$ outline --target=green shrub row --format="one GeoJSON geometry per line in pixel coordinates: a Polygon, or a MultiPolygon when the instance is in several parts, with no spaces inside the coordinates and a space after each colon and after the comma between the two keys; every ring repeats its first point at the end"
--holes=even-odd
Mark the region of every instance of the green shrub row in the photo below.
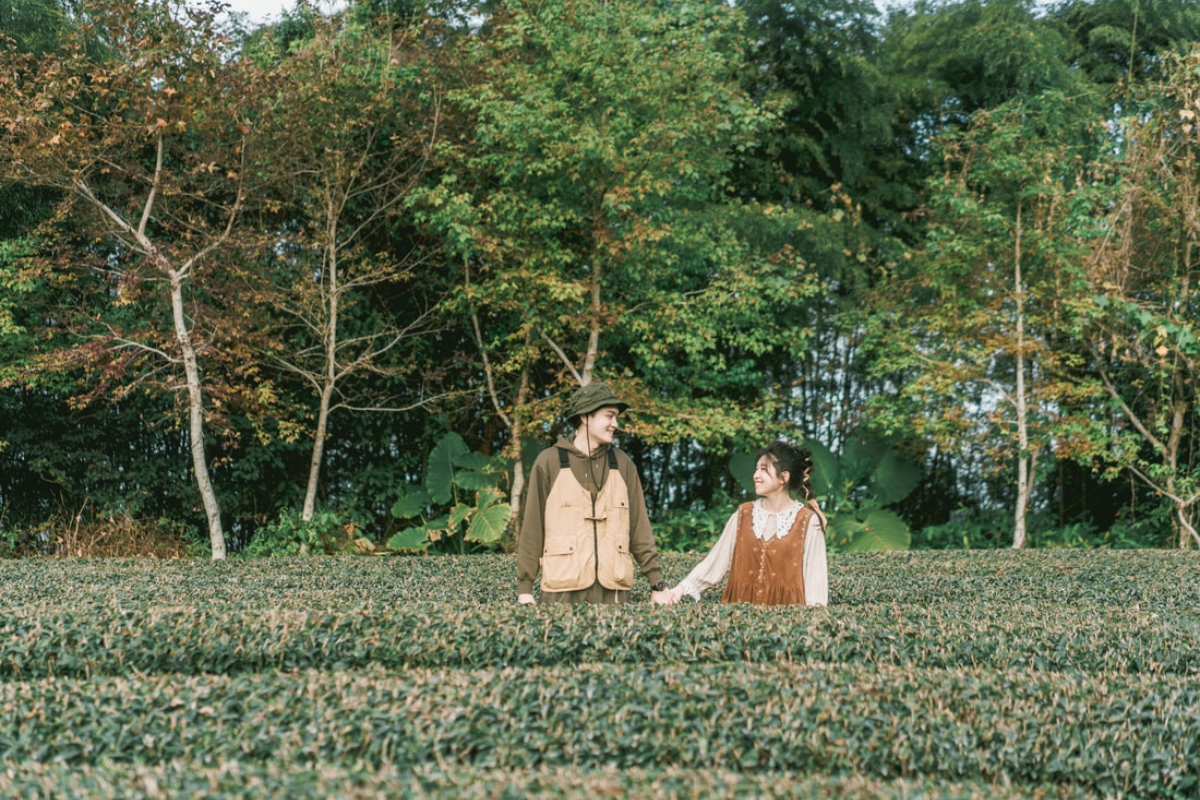
{"type": "Polygon", "coordinates": [[[423,797],[432,800],[554,800],[583,797],[636,797],[642,800],[674,800],[678,798],[840,798],[844,800],[1023,800],[1032,796],[1068,800],[1092,796],[1074,785],[1037,788],[1002,786],[981,782],[942,782],[924,778],[872,779],[852,777],[799,776],[787,773],[736,773],[725,770],[617,769],[588,770],[566,767],[504,770],[455,766],[444,769],[422,765],[406,770],[388,766],[376,771],[333,766],[301,767],[271,763],[229,762],[210,768],[187,764],[135,765],[105,761],[95,766],[0,762],[0,796],[34,798],[86,797],[92,800],[156,800],[163,797],[226,798],[284,797],[294,800],[337,798],[423,797]]]}
{"type": "MultiPolygon", "coordinates": [[[[511,603],[515,600],[515,557],[508,555],[367,558],[363,557],[268,559],[217,563],[195,560],[0,561],[0,610],[26,605],[58,604],[70,608],[111,605],[126,607],[212,603],[250,608],[348,608],[366,605],[426,601],[462,604],[511,603]]],[[[1024,551],[920,552],[830,555],[830,599],[835,606],[887,603],[991,603],[1085,605],[1170,612],[1200,608],[1200,551],[1024,551]]],[[[700,560],[701,554],[663,554],[662,560],[667,581],[678,582],[700,560]]],[[[645,583],[639,580],[633,596],[638,603],[647,601],[645,583]]],[[[717,601],[719,591],[706,594],[706,601],[717,601]]]]}
{"type": "Polygon", "coordinates": [[[545,767],[717,770],[850,776],[889,781],[914,775],[943,780],[1036,786],[1064,783],[1109,796],[1195,797],[1200,786],[1200,686],[1191,678],[1108,675],[1101,679],[1019,671],[957,670],[921,671],[865,666],[710,664],[652,668],[614,664],[501,670],[438,670],[271,673],[232,678],[215,676],[56,680],[0,685],[0,761],[7,762],[190,764],[207,768],[231,761],[290,764],[302,769],[328,763],[368,768],[463,765],[484,769],[535,769],[545,767]]]}
{"type": "Polygon", "coordinates": [[[416,667],[470,668],[594,663],[769,662],[888,665],[912,668],[975,667],[1064,671],[1079,674],[1151,674],[1200,676],[1200,624],[1169,624],[1157,615],[1129,610],[1090,610],[1010,606],[939,607],[889,606],[794,610],[712,605],[672,607],[457,607],[411,603],[374,614],[294,611],[252,613],[190,609],[113,610],[42,613],[26,607],[0,620],[0,680],[29,680],[47,676],[86,677],[134,673],[227,674],[276,670],[357,668],[374,664],[393,669],[416,667]]]}

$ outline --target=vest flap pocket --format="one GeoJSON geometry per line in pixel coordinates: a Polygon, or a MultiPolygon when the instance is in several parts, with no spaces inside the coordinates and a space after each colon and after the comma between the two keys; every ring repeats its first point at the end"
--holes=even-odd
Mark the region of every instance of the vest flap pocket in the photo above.
{"type": "Polygon", "coordinates": [[[563,541],[546,541],[543,552],[543,556],[568,555],[574,553],[576,549],[576,543],[572,541],[563,541]]]}

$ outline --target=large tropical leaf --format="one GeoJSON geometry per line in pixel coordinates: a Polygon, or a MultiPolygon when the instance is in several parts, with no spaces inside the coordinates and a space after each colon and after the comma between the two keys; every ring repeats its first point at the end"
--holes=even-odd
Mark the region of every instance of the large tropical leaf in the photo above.
{"type": "Polygon", "coordinates": [[[469,491],[477,491],[489,487],[494,487],[497,482],[497,477],[486,472],[469,469],[462,469],[457,472],[454,477],[455,484],[460,488],[469,491]]]}
{"type": "Polygon", "coordinates": [[[875,508],[868,513],[865,520],[860,522],[849,515],[837,515],[841,517],[848,517],[852,520],[854,529],[849,541],[843,549],[847,552],[885,551],[907,550],[911,543],[911,532],[904,520],[891,511],[875,508]]]}
{"type": "Polygon", "coordinates": [[[842,454],[840,461],[841,474],[839,479],[846,483],[852,482],[856,484],[868,482],[873,475],[877,465],[889,450],[876,439],[864,439],[855,437],[848,440],[842,454]]]}
{"type": "Polygon", "coordinates": [[[920,480],[920,469],[912,460],[892,450],[885,454],[875,468],[872,483],[877,501],[883,506],[900,501],[909,495],[917,486],[920,480]]]}
{"type": "Polygon", "coordinates": [[[819,496],[829,496],[840,480],[840,468],[838,458],[823,444],[815,440],[806,440],[803,445],[808,448],[811,454],[814,467],[811,476],[814,492],[819,496]]]}
{"type": "Polygon", "coordinates": [[[405,519],[420,515],[432,502],[430,495],[424,488],[417,486],[403,486],[401,491],[404,492],[391,509],[392,516],[401,519],[405,519]]]}
{"type": "Polygon", "coordinates": [[[473,506],[466,504],[458,504],[453,508],[449,518],[448,527],[455,528],[464,520],[468,518],[475,509],[473,506]]]}
{"type": "Polygon", "coordinates": [[[426,550],[429,546],[430,542],[427,537],[424,527],[414,526],[403,530],[394,535],[388,540],[387,547],[393,550],[413,552],[426,550]]]}
{"type": "Polygon", "coordinates": [[[456,459],[454,464],[460,468],[454,478],[455,484],[460,488],[470,491],[477,491],[486,487],[496,487],[511,468],[511,460],[503,457],[490,457],[478,452],[470,452],[456,459]]]}
{"type": "Polygon", "coordinates": [[[449,519],[449,515],[445,515],[433,520],[426,522],[423,528],[427,538],[431,541],[438,541],[444,536],[452,535],[455,531],[450,528],[449,519]]]}
{"type": "Polygon", "coordinates": [[[729,471],[741,487],[748,493],[753,495],[755,491],[753,479],[756,463],[752,455],[743,451],[734,451],[731,455],[729,465],[729,471]]]}
{"type": "Polygon", "coordinates": [[[466,535],[466,540],[485,544],[493,544],[500,541],[506,531],[511,515],[511,509],[508,503],[498,503],[490,506],[474,515],[468,528],[466,535]]]}
{"type": "Polygon", "coordinates": [[[454,459],[454,465],[458,467],[479,472],[485,471],[488,467],[491,460],[488,456],[476,451],[470,451],[454,459]]]}
{"type": "Polygon", "coordinates": [[[485,509],[504,498],[504,494],[500,490],[493,487],[485,487],[479,490],[476,500],[476,507],[481,510],[485,509]]]}
{"type": "Polygon", "coordinates": [[[436,445],[430,455],[425,481],[425,486],[433,500],[440,504],[449,502],[453,493],[453,482],[456,460],[469,454],[469,449],[461,437],[456,433],[448,433],[436,445]]]}

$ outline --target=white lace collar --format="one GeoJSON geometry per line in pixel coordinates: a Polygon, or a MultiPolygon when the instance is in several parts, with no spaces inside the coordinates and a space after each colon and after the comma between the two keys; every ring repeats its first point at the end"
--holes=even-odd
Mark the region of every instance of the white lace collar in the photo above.
{"type": "Polygon", "coordinates": [[[786,536],[790,531],[800,510],[804,508],[804,504],[793,502],[791,506],[781,512],[775,513],[768,511],[763,505],[763,498],[758,498],[753,502],[752,517],[752,526],[754,534],[759,540],[766,541],[786,536]]]}

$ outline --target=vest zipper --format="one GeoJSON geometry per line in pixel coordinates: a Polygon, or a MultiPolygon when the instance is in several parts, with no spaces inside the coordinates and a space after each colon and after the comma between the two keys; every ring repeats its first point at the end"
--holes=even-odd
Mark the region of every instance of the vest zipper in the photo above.
{"type": "MultiPolygon", "coordinates": [[[[602,465],[605,469],[605,479],[598,484],[597,492],[589,493],[591,497],[593,532],[593,544],[595,577],[594,579],[595,583],[599,583],[599,555],[598,532],[598,525],[596,519],[596,502],[600,489],[607,476],[607,462],[602,460],[602,465]]],[[[595,453],[588,453],[589,464],[589,468],[592,466],[591,461],[595,453]]],[[[592,474],[595,475],[594,469],[592,474]]]]}

